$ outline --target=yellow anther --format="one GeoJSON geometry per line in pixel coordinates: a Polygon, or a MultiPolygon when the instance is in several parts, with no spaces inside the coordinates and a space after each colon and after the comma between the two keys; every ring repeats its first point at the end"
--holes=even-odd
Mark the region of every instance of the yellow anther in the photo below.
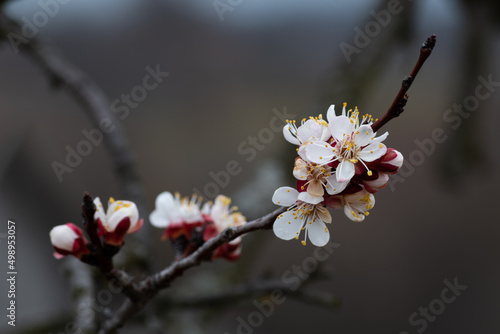
{"type": "Polygon", "coordinates": [[[383,148],[383,144],[381,144],[380,143],[379,148],[383,148]]]}
{"type": "Polygon", "coordinates": [[[303,239],[303,241],[301,241],[302,245],[304,245],[305,247],[306,243],[303,239]]]}
{"type": "Polygon", "coordinates": [[[371,170],[368,170],[367,172],[368,176],[372,176],[373,174],[371,170]]]}
{"type": "Polygon", "coordinates": [[[288,222],[288,224],[291,224],[291,222],[288,222]]]}
{"type": "Polygon", "coordinates": [[[346,107],[347,105],[347,103],[345,101],[343,104],[343,107],[346,107]]]}
{"type": "Polygon", "coordinates": [[[114,203],[115,201],[113,197],[110,197],[109,199],[109,203],[114,203]]]}
{"type": "Polygon", "coordinates": [[[367,211],[363,213],[365,214],[363,215],[368,216],[369,214],[369,212],[367,211]]]}

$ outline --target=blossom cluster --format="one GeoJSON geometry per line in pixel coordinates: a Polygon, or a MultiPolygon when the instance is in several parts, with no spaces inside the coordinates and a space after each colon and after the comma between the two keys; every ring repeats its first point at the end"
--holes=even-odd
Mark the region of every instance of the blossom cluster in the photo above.
{"type": "Polygon", "coordinates": [[[341,114],[336,116],[334,104],[328,109],[326,121],[321,115],[303,120],[298,127],[295,121],[288,121],[283,130],[284,137],[290,143],[298,146],[293,174],[297,181],[296,188],[282,187],[275,191],[272,200],[275,204],[288,207],[287,211],[277,217],[272,228],[276,236],[284,240],[299,239],[300,233],[304,231],[303,245],[308,238],[315,246],[324,246],[331,238],[326,224],[330,224],[332,219],[328,208],[342,208],[349,219],[358,222],[363,221],[375,204],[374,193],[386,186],[391,174],[395,174],[403,163],[403,155],[394,149],[386,147],[383,142],[388,136],[387,132],[379,136],[372,130],[373,117],[369,115],[361,116],[357,108],[346,110],[348,104],[344,103],[341,114]]]}
{"type": "MultiPolygon", "coordinates": [[[[103,238],[103,245],[109,249],[114,249],[118,250],[123,244],[125,235],[129,233],[133,233],[139,230],[143,224],[143,220],[139,218],[138,210],[136,204],[130,201],[120,200],[116,201],[111,197],[108,202],[108,208],[105,210],[98,196],[93,201],[95,208],[95,212],[94,219],[97,225],[97,230],[98,236],[103,238]]],[[[55,250],[54,256],[59,259],[67,255],[72,255],[87,262],[94,262],[91,258],[89,247],[89,242],[85,237],[82,230],[72,222],[67,224],[55,226],[50,232],[50,236],[51,242],[55,250]]]]}
{"type": "MultiPolygon", "coordinates": [[[[225,228],[239,226],[246,223],[246,219],[241,213],[237,212],[237,206],[230,207],[231,201],[228,197],[221,195],[217,196],[214,202],[207,202],[202,206],[202,201],[200,197],[182,198],[177,192],[174,196],[168,192],[164,192],[157,196],[155,209],[150,216],[150,221],[153,226],[166,229],[162,238],[171,240],[178,258],[188,255],[193,252],[205,242],[219,235],[225,228]]],[[[100,243],[105,255],[110,258],[116,254],[124,243],[125,234],[137,232],[143,225],[143,219],[139,219],[139,214],[136,204],[130,201],[109,199],[107,210],[105,210],[98,196],[97,197],[90,203],[95,209],[93,220],[94,230],[87,226],[86,234],[93,233],[99,237],[97,242],[94,238],[94,243],[100,243]]],[[[98,247],[87,239],[81,229],[73,223],[55,226],[50,232],[50,240],[55,251],[54,256],[58,259],[68,255],[72,255],[89,264],[99,265],[98,257],[95,253],[98,247]]],[[[218,247],[212,254],[212,258],[222,258],[234,261],[240,257],[241,249],[241,238],[239,237],[218,247]]]]}
{"type": "MultiPolygon", "coordinates": [[[[150,221],[153,226],[160,228],[166,228],[162,239],[169,239],[174,247],[178,257],[189,255],[205,242],[217,236],[227,227],[235,227],[240,226],[246,223],[246,218],[240,213],[235,211],[239,208],[234,206],[230,207],[231,199],[222,195],[218,195],[213,202],[207,202],[202,205],[202,199],[194,195],[191,198],[187,197],[181,197],[179,193],[173,195],[169,192],[164,192],[157,196],[155,209],[150,215],[150,221]]],[[[216,249],[212,255],[212,258],[223,258],[229,260],[236,260],[240,257],[241,251],[241,237],[238,237],[228,243],[226,243],[216,249]]]]}

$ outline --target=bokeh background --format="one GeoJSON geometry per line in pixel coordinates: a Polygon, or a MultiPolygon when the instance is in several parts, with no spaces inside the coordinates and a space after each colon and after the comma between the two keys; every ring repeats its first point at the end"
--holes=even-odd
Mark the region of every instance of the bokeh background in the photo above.
{"type": "MultiPolygon", "coordinates": [[[[496,189],[500,184],[498,136],[500,87],[491,86],[491,95],[463,117],[460,126],[443,118],[454,105],[472,100],[481,77],[500,82],[499,4],[495,1],[398,0],[400,12],[390,16],[390,21],[347,61],[341,48],[342,42],[355,46],[356,26],[363,31],[369,21],[376,22],[370,11],[387,10],[389,1],[353,0],[349,1],[245,0],[232,2],[222,21],[212,1],[70,1],[59,5],[58,11],[36,34],[94,80],[112,101],[141,84],[149,65],[170,73],[121,123],[124,128],[139,171],[148,212],[140,212],[147,219],[158,193],[168,190],[188,195],[214,181],[209,174],[225,170],[227,162],[235,159],[243,169],[220,191],[231,197],[250,220],[275,209],[270,200],[276,187],[294,184],[291,173],[295,148],[276,133],[257,149],[253,159],[237,147],[250,148],[250,137],[258,137],[276,115],[273,109],[286,110],[297,119],[326,113],[328,106],[345,102],[377,117],[385,112],[416,60],[420,44],[431,34],[437,34],[438,44],[410,90],[406,111],[384,128],[391,133],[386,142],[409,158],[402,171],[405,180],[376,193],[377,204],[363,223],[353,223],[340,212],[333,212],[332,241],[341,244],[323,266],[333,277],[311,286],[342,298],[342,307],[332,310],[291,300],[281,303],[254,333],[326,333],[415,333],[423,327],[409,324],[410,315],[440,297],[447,278],[468,288],[426,327],[425,333],[499,333],[500,303],[499,222],[496,189]],[[428,141],[435,128],[443,129],[447,140],[436,144],[431,154],[424,154],[415,141],[428,141]]],[[[0,51],[0,159],[1,267],[6,272],[6,227],[8,218],[17,223],[17,328],[8,327],[2,314],[1,333],[60,333],[73,315],[67,282],[64,276],[64,260],[54,260],[48,234],[53,225],[80,221],[80,207],[83,190],[102,198],[122,198],[123,192],[105,145],[99,145],[60,183],[51,164],[55,161],[64,163],[67,145],[74,148],[84,137],[81,131],[96,128],[89,116],[65,91],[52,87],[46,75],[24,53],[15,53],[5,40],[0,51]]],[[[182,276],[170,291],[208,291],[267,275],[279,278],[284,272],[313,254],[314,247],[279,240],[269,231],[260,231],[245,240],[243,255],[236,265],[218,261],[204,264],[182,276]]],[[[237,317],[246,318],[255,308],[250,299],[215,311],[166,311],[149,307],[122,332],[135,332],[142,321],[141,333],[237,333],[237,317]]],[[[156,271],[173,259],[168,243],[159,243],[162,231],[148,230],[153,252],[149,255],[156,271]]],[[[22,22],[43,9],[40,1],[11,1],[5,8],[7,14],[22,22]]],[[[1,308],[7,307],[7,286],[4,278],[0,282],[1,308]]],[[[148,273],[137,269],[138,279],[148,273]]]]}

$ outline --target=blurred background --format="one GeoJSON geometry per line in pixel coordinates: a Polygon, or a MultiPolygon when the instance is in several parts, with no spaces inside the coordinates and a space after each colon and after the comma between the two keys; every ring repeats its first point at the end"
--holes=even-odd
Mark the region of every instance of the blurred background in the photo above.
{"type": "MultiPolygon", "coordinates": [[[[270,199],[276,187],[294,184],[292,172],[295,148],[272,129],[276,117],[300,119],[324,113],[332,103],[340,107],[345,102],[379,118],[388,108],[400,87],[401,79],[410,73],[422,42],[431,34],[437,34],[437,46],[410,90],[406,111],[383,128],[391,134],[385,144],[402,152],[406,159],[399,178],[376,195],[377,204],[363,223],[353,223],[340,212],[333,212],[332,241],[340,245],[322,266],[334,275],[312,287],[341,297],[342,306],[333,310],[286,299],[253,333],[418,333],[499,333],[500,249],[495,187],[500,186],[498,136],[500,94],[499,41],[500,6],[497,1],[375,0],[328,1],[324,0],[299,1],[295,0],[189,1],[76,0],[56,2],[10,1],[4,11],[22,24],[34,23],[40,12],[53,13],[35,34],[96,82],[111,100],[126,107],[122,94],[130,95],[149,73],[147,67],[170,73],[120,120],[137,163],[147,212],[139,213],[147,220],[157,194],[166,190],[189,195],[195,191],[208,198],[219,192],[229,196],[249,220],[276,209],[270,199]],[[445,282],[456,280],[468,288],[424,327],[409,323],[409,316],[440,298],[445,282]],[[225,170],[229,161],[235,160],[242,170],[215,192],[213,176],[225,170]],[[444,130],[439,143],[432,139],[435,128],[444,130]]],[[[71,222],[80,223],[80,206],[84,190],[105,200],[109,197],[126,199],[105,145],[94,146],[91,153],[59,180],[53,168],[54,161],[65,164],[68,146],[75,149],[86,132],[96,128],[94,121],[66,91],[52,87],[48,77],[25,53],[16,53],[5,39],[0,48],[0,241],[2,269],[7,272],[6,247],[7,219],[17,223],[17,320],[14,330],[2,314],[1,333],[65,333],[64,325],[72,319],[71,296],[64,274],[65,260],[54,260],[48,234],[52,226],[71,222]]],[[[278,277],[313,254],[314,246],[278,240],[271,231],[260,231],[245,239],[242,257],[236,264],[217,260],[189,271],[158,298],[175,292],[199,293],[265,276],[278,277]]],[[[123,333],[137,332],[137,325],[149,333],[238,333],[238,317],[245,319],[256,309],[251,299],[214,311],[171,311],[152,304],[124,328],[123,333]]],[[[169,244],[159,242],[162,231],[151,228],[140,233],[151,242],[153,270],[159,270],[173,260],[169,244]]],[[[0,284],[1,307],[7,307],[8,286],[3,278],[0,284]]],[[[148,274],[119,258],[140,280],[148,274]]],[[[110,308],[114,310],[123,297],[116,296],[110,308]]],[[[127,236],[128,244],[134,245],[134,236],[127,236]]]]}

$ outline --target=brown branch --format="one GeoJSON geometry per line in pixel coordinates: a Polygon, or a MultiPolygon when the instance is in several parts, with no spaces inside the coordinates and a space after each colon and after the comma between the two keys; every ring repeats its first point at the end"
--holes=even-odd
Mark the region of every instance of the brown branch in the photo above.
{"type": "Polygon", "coordinates": [[[190,255],[172,264],[168,267],[160,272],[150,276],[138,284],[140,298],[134,301],[127,299],[120,307],[111,318],[104,322],[99,332],[101,334],[115,333],[123,324],[141,310],[143,306],[161,290],[169,286],[173,280],[180,276],[188,269],[198,265],[203,261],[209,260],[213,251],[223,244],[228,242],[244,234],[261,229],[269,229],[278,215],[284,212],[287,208],[283,207],[263,217],[234,228],[227,228],[216,237],[211,239],[202,245],[200,248],[190,255]]]}
{"type": "Polygon", "coordinates": [[[114,268],[112,258],[105,255],[103,251],[103,246],[100,238],[98,234],[98,227],[94,217],[95,217],[96,208],[92,198],[89,193],[85,192],[84,194],[82,206],[82,215],[84,222],[84,228],[88,236],[89,236],[90,242],[87,246],[90,250],[92,255],[96,258],[99,268],[103,274],[107,274],[114,268]]]}
{"type": "Polygon", "coordinates": [[[436,35],[431,35],[423,44],[420,49],[420,54],[416,64],[413,69],[410,75],[404,78],[400,89],[392,104],[384,115],[372,125],[373,131],[377,131],[384,125],[392,119],[399,116],[404,110],[408,97],[407,92],[411,86],[419,71],[425,62],[432,52],[436,42],[436,35]]]}

